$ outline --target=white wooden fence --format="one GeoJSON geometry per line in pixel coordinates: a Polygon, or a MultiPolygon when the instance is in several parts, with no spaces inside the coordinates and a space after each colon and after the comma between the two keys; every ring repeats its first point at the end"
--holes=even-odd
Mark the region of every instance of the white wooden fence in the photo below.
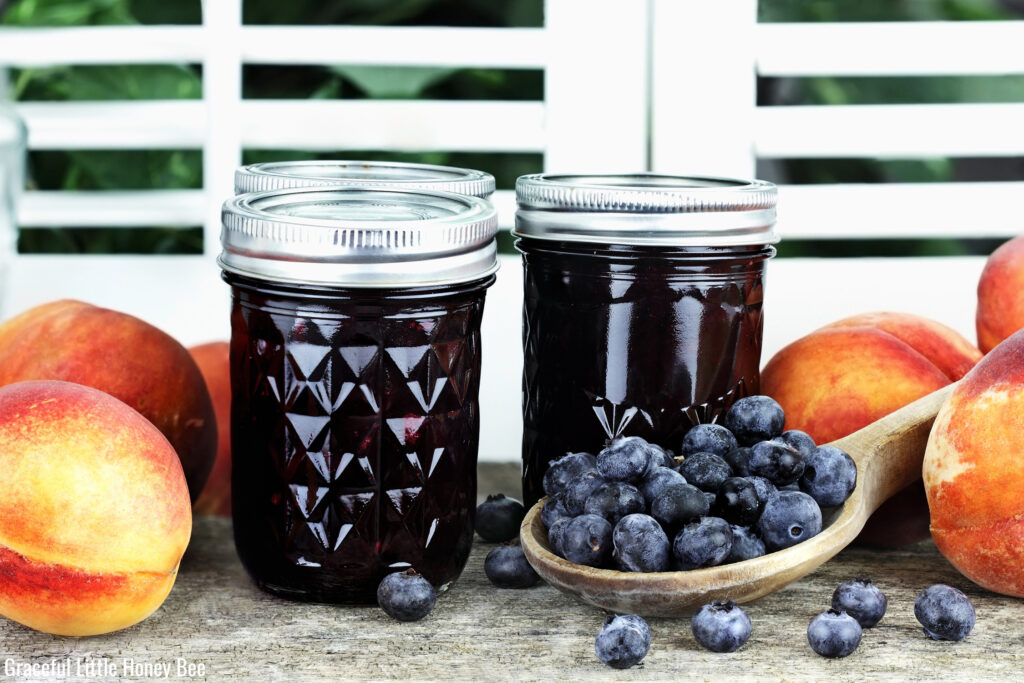
{"type": "MultiPolygon", "coordinates": [[[[0,68],[69,64],[202,63],[202,101],[24,103],[17,108],[28,123],[31,149],[202,148],[205,188],[193,191],[29,192],[21,204],[21,226],[90,226],[205,225],[203,256],[18,256],[3,301],[6,315],[58,297],[74,297],[137,314],[191,344],[228,336],[228,293],[216,266],[220,203],[231,193],[232,171],[246,148],[298,148],[314,150],[446,150],[544,153],[544,170],[673,172],[751,176],[758,157],[1024,156],[1024,104],[959,104],[758,108],[755,99],[755,76],[861,75],[865,76],[1024,73],[1024,22],[758,25],[755,0],[685,1],[547,0],[543,29],[241,25],[241,0],[206,0],[202,26],[91,27],[50,29],[0,29],[0,68]],[[240,95],[242,64],[342,64],[543,69],[543,102],[246,100],[240,95]]],[[[783,259],[769,265],[764,359],[787,342],[832,319],[867,310],[906,310],[939,319],[973,339],[974,290],[983,258],[783,259]]],[[[782,186],[779,230],[784,238],[855,238],[952,236],[1007,237],[1024,231],[1024,216],[1019,208],[1024,182],[782,186]]],[[[482,459],[517,459],[519,442],[521,270],[517,258],[506,256],[485,317],[482,459]]],[[[505,228],[512,223],[515,200],[507,189],[495,197],[505,228]]]]}

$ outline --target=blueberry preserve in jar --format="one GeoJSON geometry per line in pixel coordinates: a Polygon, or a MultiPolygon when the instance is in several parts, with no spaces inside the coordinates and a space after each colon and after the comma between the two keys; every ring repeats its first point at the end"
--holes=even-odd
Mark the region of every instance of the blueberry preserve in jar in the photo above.
{"type": "Polygon", "coordinates": [[[488,201],[456,194],[353,188],[289,190],[242,195],[225,203],[222,266],[233,293],[231,358],[233,523],[236,546],[245,568],[261,588],[283,597],[326,602],[375,602],[377,585],[385,574],[411,566],[440,588],[457,578],[465,564],[472,542],[479,413],[480,326],[485,290],[494,281],[496,218],[488,201]]]}
{"type": "Polygon", "coordinates": [[[523,176],[517,184],[518,209],[515,233],[524,264],[523,495],[530,505],[543,496],[542,477],[549,463],[570,451],[596,452],[615,436],[637,435],[677,453],[685,432],[695,423],[716,421],[735,399],[758,392],[765,263],[774,253],[775,187],[767,182],[646,175],[624,176],[523,176]]]}

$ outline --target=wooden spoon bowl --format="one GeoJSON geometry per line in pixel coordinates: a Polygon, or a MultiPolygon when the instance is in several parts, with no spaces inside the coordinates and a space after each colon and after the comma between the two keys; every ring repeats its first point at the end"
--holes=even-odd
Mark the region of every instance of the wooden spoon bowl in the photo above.
{"type": "Polygon", "coordinates": [[[527,559],[543,579],[553,586],[588,603],[613,612],[657,616],[686,616],[713,599],[749,602],[781,588],[814,570],[854,540],[871,514],[890,496],[915,481],[920,475],[927,438],[936,414],[955,385],[949,385],[831,444],[849,453],[858,466],[858,484],[850,498],[829,517],[826,512],[821,533],[795,546],[746,561],[696,570],[649,573],[635,573],[577,565],[555,555],[548,544],[547,532],[541,520],[542,500],[532,507],[522,523],[520,538],[527,559]]]}

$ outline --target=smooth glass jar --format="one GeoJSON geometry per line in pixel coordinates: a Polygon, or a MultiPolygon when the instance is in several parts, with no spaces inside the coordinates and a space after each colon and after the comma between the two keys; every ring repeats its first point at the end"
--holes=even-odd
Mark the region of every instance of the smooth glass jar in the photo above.
{"type": "Polygon", "coordinates": [[[549,463],[570,451],[596,452],[615,436],[638,435],[675,452],[692,424],[715,421],[738,397],[758,393],[765,263],[774,253],[775,187],[767,183],[664,176],[538,176],[523,176],[517,185],[517,244],[524,262],[523,495],[529,505],[543,496],[542,477],[549,463]]]}
{"type": "Polygon", "coordinates": [[[222,264],[233,293],[231,359],[232,397],[233,518],[235,541],[242,563],[260,588],[284,597],[324,602],[373,603],[383,575],[412,566],[440,589],[458,577],[468,557],[473,535],[479,414],[480,325],[486,289],[494,280],[496,213],[485,200],[445,193],[358,188],[279,191],[242,195],[225,203],[222,264]]]}

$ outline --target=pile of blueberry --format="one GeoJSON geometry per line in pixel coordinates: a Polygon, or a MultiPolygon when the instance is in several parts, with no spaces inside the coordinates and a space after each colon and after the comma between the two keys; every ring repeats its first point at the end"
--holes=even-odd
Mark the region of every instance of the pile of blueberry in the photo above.
{"type": "Polygon", "coordinates": [[[785,416],[780,404],[766,396],[751,396],[736,401],[726,414],[722,424],[696,424],[683,438],[680,457],[639,437],[619,437],[597,454],[571,453],[551,463],[542,481],[547,498],[541,516],[548,531],[549,545],[556,554],[577,564],[639,572],[694,569],[749,559],[799,543],[819,533],[822,526],[822,508],[841,505],[856,488],[856,465],[847,453],[830,446],[817,446],[809,435],[797,430],[783,431],[785,416]]]}

